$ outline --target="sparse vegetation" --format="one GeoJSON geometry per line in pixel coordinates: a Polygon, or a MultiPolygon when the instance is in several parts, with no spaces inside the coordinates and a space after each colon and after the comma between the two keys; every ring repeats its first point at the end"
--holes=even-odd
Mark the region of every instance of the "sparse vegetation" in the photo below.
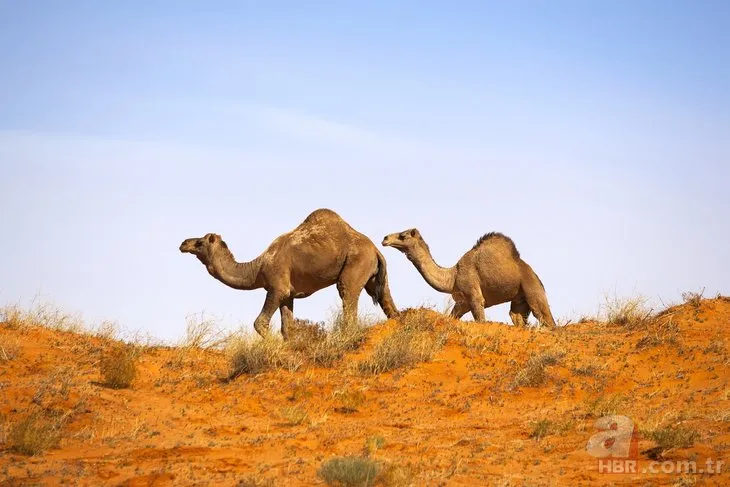
{"type": "Polygon", "coordinates": [[[636,348],[641,349],[659,346],[665,344],[676,344],[679,333],[679,328],[675,321],[672,314],[666,314],[654,320],[645,327],[646,331],[645,335],[636,343],[636,348]]]}
{"type": "Polygon", "coordinates": [[[607,323],[612,325],[621,326],[627,329],[632,330],[643,328],[649,323],[652,313],[652,311],[646,307],[647,302],[646,298],[639,296],[623,299],[617,297],[611,298],[607,298],[605,304],[605,314],[607,323]]]}
{"type": "Polygon", "coordinates": [[[598,397],[586,401],[586,415],[590,417],[601,417],[603,416],[617,414],[626,402],[625,397],[619,394],[609,396],[599,395],[598,397]]]}
{"type": "MultiPolygon", "coordinates": [[[[175,448],[191,467],[175,470],[177,481],[214,481],[202,472],[212,464],[208,455],[199,455],[200,447],[222,451],[250,446],[257,463],[228,464],[228,480],[249,487],[273,485],[285,464],[287,475],[324,485],[403,486],[435,482],[477,482],[493,469],[521,462],[533,463],[541,475],[558,475],[544,457],[561,458],[560,467],[570,467],[569,445],[583,444],[596,428],[595,418],[612,414],[626,415],[642,427],[641,453],[657,459],[675,456],[683,459],[728,446],[719,432],[730,422],[727,400],[728,334],[722,325],[730,309],[725,302],[715,299],[702,302],[698,314],[709,323],[693,322],[693,305],[674,306],[635,329],[591,323],[574,325],[552,333],[534,333],[506,326],[456,322],[431,310],[409,309],[371,331],[361,322],[353,335],[339,334],[350,329],[337,321],[317,323],[300,320],[288,343],[274,333],[265,339],[236,336],[219,352],[204,328],[191,327],[179,346],[142,347],[109,339],[116,333],[91,330],[81,336],[44,329],[30,322],[12,327],[0,323],[0,419],[0,448],[10,460],[0,461],[0,476],[36,477],[53,468],[62,483],[70,479],[62,466],[78,452],[97,447],[118,451],[125,457],[113,465],[119,476],[134,477],[142,454],[150,468],[162,471],[166,462],[155,457],[160,449],[175,448]],[[137,360],[137,378],[131,391],[100,390],[96,385],[101,364],[123,349],[137,360]],[[406,368],[439,350],[425,345],[446,341],[446,330],[452,338],[436,364],[386,377],[361,377],[375,370],[406,368]],[[214,380],[222,368],[249,375],[273,369],[271,373],[229,384],[214,380]],[[483,439],[484,419],[494,418],[491,439],[483,439]],[[183,367],[168,367],[180,353],[188,353],[183,367]],[[516,386],[541,387],[511,395],[516,386]],[[367,345],[366,350],[349,357],[346,351],[367,345]],[[247,350],[234,361],[235,352],[243,344],[247,350]],[[24,464],[20,455],[40,455],[24,464]],[[270,442],[281,442],[281,450],[270,450],[270,442]],[[698,452],[676,450],[698,445],[698,452]],[[46,453],[60,445],[59,455],[46,453]],[[380,364],[368,371],[365,363],[380,364]],[[434,463],[422,460],[433,453],[434,463]]],[[[78,473],[91,483],[102,482],[93,468],[78,473]]],[[[596,480],[589,471],[586,481],[596,480]]]]}
{"type": "Polygon", "coordinates": [[[573,368],[573,372],[577,375],[581,376],[594,377],[599,374],[603,367],[595,362],[584,363],[573,368]]]}
{"type": "Polygon", "coordinates": [[[367,322],[360,317],[353,323],[345,323],[340,311],[334,317],[331,331],[327,332],[323,323],[316,323],[306,320],[297,320],[292,338],[287,344],[290,349],[300,352],[306,359],[319,366],[330,367],[342,359],[346,353],[355,350],[362,345],[366,337],[367,322]]]}
{"type": "Polygon", "coordinates": [[[7,440],[10,450],[14,452],[26,455],[38,455],[50,449],[58,446],[60,439],[60,422],[56,419],[49,417],[41,411],[34,411],[19,422],[11,427],[7,440]]]}
{"type": "Polygon", "coordinates": [[[237,487],[274,487],[275,485],[274,480],[270,478],[260,478],[254,475],[249,475],[238,481],[237,487]]]}
{"type": "Polygon", "coordinates": [[[558,364],[564,356],[564,352],[552,350],[530,356],[525,366],[518,370],[514,379],[514,386],[538,387],[546,382],[547,377],[546,367],[558,364]]]}
{"type": "Polygon", "coordinates": [[[698,292],[693,292],[689,291],[681,293],[682,298],[684,303],[696,309],[700,307],[705,289],[703,288],[698,292]]]}
{"type": "Polygon", "coordinates": [[[200,316],[196,315],[189,315],[186,319],[186,334],[184,339],[179,345],[180,348],[212,349],[218,348],[225,344],[230,336],[218,327],[216,320],[206,317],[201,312],[200,316]]]}
{"type": "Polygon", "coordinates": [[[534,423],[530,435],[531,438],[535,438],[538,442],[539,441],[546,436],[552,432],[554,428],[553,422],[547,419],[543,419],[534,423]]]}
{"type": "Polygon", "coordinates": [[[299,406],[293,406],[289,407],[285,407],[280,411],[280,415],[286,425],[294,426],[299,425],[305,422],[308,418],[308,413],[303,407],[299,406]]]}
{"type": "Polygon", "coordinates": [[[655,459],[663,457],[666,453],[672,450],[692,447],[694,443],[700,436],[696,430],[686,428],[682,426],[667,426],[648,431],[643,432],[644,436],[652,440],[656,443],[656,447],[647,451],[647,453],[650,457],[655,459]]]}
{"type": "Polygon", "coordinates": [[[20,348],[18,339],[4,336],[0,336],[0,363],[9,361],[14,359],[18,356],[20,352],[20,348]]]}
{"type": "Polygon", "coordinates": [[[726,351],[724,342],[721,340],[715,340],[710,343],[703,349],[703,353],[707,354],[711,353],[718,354],[722,354],[726,351]]]}
{"type": "Polygon", "coordinates": [[[367,374],[377,374],[394,370],[399,368],[411,366],[419,362],[430,361],[436,351],[441,349],[447,340],[447,333],[434,330],[433,323],[429,323],[425,317],[405,319],[399,328],[377,345],[370,356],[359,364],[360,372],[367,374]]]}
{"type": "Polygon", "coordinates": [[[114,389],[120,389],[130,387],[137,374],[137,352],[133,347],[126,345],[120,345],[112,348],[103,354],[100,364],[100,369],[104,385],[114,389]]]}
{"type": "Polygon", "coordinates": [[[364,451],[365,456],[372,457],[379,449],[383,448],[385,444],[385,440],[382,436],[376,435],[367,438],[365,442],[364,451]]]}
{"type": "Polygon", "coordinates": [[[339,457],[333,458],[324,462],[318,471],[318,476],[330,486],[353,487],[366,487],[373,486],[381,466],[376,462],[367,458],[354,456],[348,457],[339,457]]]}
{"type": "Polygon", "coordinates": [[[340,413],[347,414],[356,412],[361,405],[365,402],[365,396],[363,392],[359,390],[353,390],[349,388],[335,391],[333,394],[340,404],[335,410],[340,413]]]}
{"type": "Polygon", "coordinates": [[[284,363],[284,358],[283,341],[279,338],[272,335],[260,339],[244,337],[236,339],[230,344],[231,368],[228,379],[232,379],[243,374],[258,374],[280,366],[284,363]]]}

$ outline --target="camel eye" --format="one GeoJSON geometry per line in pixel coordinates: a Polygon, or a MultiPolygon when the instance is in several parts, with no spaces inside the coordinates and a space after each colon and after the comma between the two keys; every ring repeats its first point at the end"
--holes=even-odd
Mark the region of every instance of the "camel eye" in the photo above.
{"type": "Polygon", "coordinates": [[[199,240],[198,240],[195,245],[195,247],[202,247],[202,242],[199,240]]]}

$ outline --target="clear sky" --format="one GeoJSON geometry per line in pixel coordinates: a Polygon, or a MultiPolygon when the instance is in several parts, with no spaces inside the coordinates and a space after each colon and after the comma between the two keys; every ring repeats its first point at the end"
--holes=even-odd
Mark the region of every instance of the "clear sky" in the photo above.
{"type": "MultiPolygon", "coordinates": [[[[440,264],[449,267],[485,232],[508,233],[544,283],[556,318],[595,312],[605,295],[642,293],[657,303],[678,301],[683,290],[730,293],[730,196],[730,1],[368,1],[68,2],[0,0],[0,303],[26,303],[37,294],[93,322],[104,318],[167,340],[183,336],[186,315],[203,311],[220,318],[228,328],[250,327],[263,302],[265,291],[233,291],[212,278],[195,258],[177,251],[182,239],[214,232],[221,234],[240,261],[254,258],[278,235],[293,228],[315,208],[330,207],[379,245],[385,234],[417,226],[440,264]]],[[[444,305],[446,296],[431,289],[401,253],[384,247],[393,295],[397,306],[444,305]]],[[[321,321],[340,303],[332,287],[296,303],[295,315],[321,321]]],[[[486,310],[489,319],[507,320],[508,304],[486,310]]],[[[363,292],[360,309],[383,315],[363,292]]]]}

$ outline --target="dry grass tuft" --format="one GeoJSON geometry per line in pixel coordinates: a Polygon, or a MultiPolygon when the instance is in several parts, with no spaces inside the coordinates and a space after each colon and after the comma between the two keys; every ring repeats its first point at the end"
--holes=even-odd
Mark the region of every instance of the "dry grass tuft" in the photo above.
{"type": "Polygon", "coordinates": [[[561,351],[546,351],[529,357],[525,366],[518,370],[513,381],[514,386],[536,387],[545,383],[548,377],[546,367],[558,364],[562,359],[565,354],[561,351]]]}
{"type": "Polygon", "coordinates": [[[538,421],[533,424],[531,434],[530,432],[530,437],[535,438],[538,442],[543,438],[551,433],[553,429],[553,422],[547,419],[543,419],[538,421]]]}
{"type": "Polygon", "coordinates": [[[138,355],[137,351],[134,347],[127,345],[120,345],[112,348],[104,353],[100,362],[100,369],[104,385],[111,388],[116,389],[129,388],[136,376],[137,371],[136,367],[138,355]]]}
{"type": "Polygon", "coordinates": [[[286,363],[284,351],[284,342],[274,335],[270,335],[261,339],[253,337],[242,337],[233,340],[229,345],[231,366],[231,370],[228,377],[229,380],[244,374],[258,374],[274,368],[281,367],[286,363]]]}
{"type": "Polygon", "coordinates": [[[280,412],[280,416],[283,420],[285,425],[290,426],[294,426],[299,425],[305,422],[309,417],[308,412],[302,407],[297,405],[283,408],[280,412]]]}
{"type": "Polygon", "coordinates": [[[335,316],[331,331],[327,332],[323,323],[314,323],[307,320],[297,320],[291,339],[287,343],[288,347],[303,354],[306,359],[319,366],[330,367],[341,360],[345,354],[358,348],[363,344],[366,338],[367,322],[360,317],[355,323],[344,323],[340,313],[335,316]]]}
{"type": "Polygon", "coordinates": [[[678,325],[674,320],[672,314],[666,314],[652,321],[645,327],[646,331],[645,335],[637,342],[636,349],[642,349],[659,346],[665,344],[676,344],[679,336],[680,329],[678,325]]]}
{"type": "Polygon", "coordinates": [[[615,395],[609,396],[599,395],[598,397],[586,401],[586,415],[589,417],[593,417],[598,418],[604,416],[618,414],[626,402],[626,399],[620,393],[615,395]]]}
{"type": "Polygon", "coordinates": [[[10,305],[0,308],[0,322],[7,328],[17,330],[23,330],[32,327],[37,326],[59,331],[78,333],[82,333],[86,330],[83,321],[78,314],[71,314],[63,311],[56,305],[50,302],[43,302],[37,297],[32,300],[30,307],[26,310],[17,305],[10,305]]]}
{"type": "Polygon", "coordinates": [[[0,363],[10,361],[18,357],[21,349],[19,340],[17,338],[8,336],[0,336],[0,363]]]}
{"type": "Polygon", "coordinates": [[[238,481],[237,487],[274,487],[275,485],[273,478],[259,478],[253,475],[249,475],[238,481]]]}
{"type": "Polygon", "coordinates": [[[631,298],[621,299],[617,297],[611,298],[606,298],[606,302],[604,306],[604,311],[607,323],[612,325],[621,326],[630,330],[634,330],[644,328],[651,320],[652,310],[646,308],[647,299],[641,296],[631,298]]]}
{"type": "Polygon", "coordinates": [[[199,349],[217,349],[224,345],[230,337],[226,332],[220,329],[218,323],[213,319],[206,319],[202,313],[200,316],[196,315],[190,315],[186,317],[186,333],[185,337],[179,345],[180,348],[199,349]]]}
{"type": "Polygon", "coordinates": [[[573,371],[576,375],[590,377],[595,377],[607,366],[592,361],[587,363],[579,365],[573,368],[573,371]]]}
{"type": "Polygon", "coordinates": [[[41,411],[35,411],[10,428],[7,440],[10,451],[26,455],[32,456],[41,454],[49,449],[57,447],[60,441],[60,433],[61,423],[58,419],[50,417],[41,411]]]}
{"type": "Polygon", "coordinates": [[[682,298],[684,303],[696,309],[700,307],[705,289],[703,287],[702,290],[698,292],[693,292],[689,291],[681,293],[682,298]]]}
{"type": "Polygon", "coordinates": [[[345,388],[345,389],[334,391],[333,395],[338,401],[340,403],[339,407],[335,408],[335,411],[345,414],[357,412],[360,407],[364,404],[366,398],[364,393],[359,390],[352,390],[345,388]]]}
{"type": "Polygon", "coordinates": [[[700,436],[698,431],[680,426],[669,426],[647,431],[642,431],[643,435],[656,443],[656,447],[646,451],[649,457],[653,459],[657,459],[663,457],[667,452],[676,449],[693,447],[694,443],[700,436]]]}
{"type": "Polygon", "coordinates": [[[430,361],[435,353],[443,347],[448,337],[446,332],[435,330],[434,321],[423,313],[411,313],[400,316],[402,321],[399,328],[375,347],[370,357],[359,363],[358,367],[361,372],[367,374],[378,374],[413,365],[417,363],[430,361]]]}
{"type": "Polygon", "coordinates": [[[380,469],[380,465],[376,462],[367,458],[352,456],[347,457],[339,457],[333,458],[324,462],[316,474],[329,486],[355,487],[365,487],[373,486],[380,469]]]}

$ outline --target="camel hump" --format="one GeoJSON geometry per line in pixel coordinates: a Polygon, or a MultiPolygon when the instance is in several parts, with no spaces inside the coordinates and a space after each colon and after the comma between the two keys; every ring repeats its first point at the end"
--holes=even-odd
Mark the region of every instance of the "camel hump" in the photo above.
{"type": "Polygon", "coordinates": [[[520,256],[519,252],[516,247],[516,246],[511,238],[499,232],[489,232],[478,239],[473,248],[474,249],[486,244],[499,243],[506,244],[511,251],[514,258],[519,260],[520,256]]]}
{"type": "Polygon", "coordinates": [[[343,220],[337,213],[332,210],[325,208],[321,208],[316,210],[315,210],[308,215],[303,222],[304,224],[311,223],[318,223],[326,221],[343,220]]]}

